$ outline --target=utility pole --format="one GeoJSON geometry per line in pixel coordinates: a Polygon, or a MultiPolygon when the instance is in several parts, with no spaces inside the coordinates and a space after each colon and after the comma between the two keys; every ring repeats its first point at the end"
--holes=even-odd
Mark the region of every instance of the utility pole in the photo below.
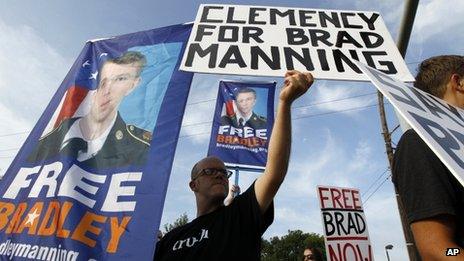
{"type": "MultiPolygon", "coordinates": [[[[405,7],[397,41],[397,46],[401,55],[404,59],[405,56],[416,13],[419,1],[420,0],[405,0],[405,7]]],[[[400,197],[395,186],[395,194],[403,229],[403,233],[405,238],[409,259],[413,261],[419,260],[419,256],[415,245],[412,233],[405,214],[403,205],[400,197]]],[[[378,101],[381,124],[383,133],[382,133],[385,143],[386,151],[390,168],[392,171],[393,155],[393,149],[391,139],[391,134],[389,131],[385,113],[383,96],[378,90],[378,101]]],[[[398,120],[402,122],[402,119],[398,120]]]]}

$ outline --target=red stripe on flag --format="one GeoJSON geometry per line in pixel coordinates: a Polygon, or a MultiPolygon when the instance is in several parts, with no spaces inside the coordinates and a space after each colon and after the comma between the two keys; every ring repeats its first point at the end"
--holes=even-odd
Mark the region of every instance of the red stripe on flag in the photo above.
{"type": "Polygon", "coordinates": [[[63,104],[56,120],[53,128],[55,128],[60,125],[62,121],[73,116],[86,96],[89,91],[88,89],[83,87],[77,86],[73,86],[68,89],[63,104]]]}
{"type": "Polygon", "coordinates": [[[226,115],[230,117],[235,115],[235,112],[233,106],[233,102],[234,101],[230,100],[225,103],[226,107],[226,115]]]}

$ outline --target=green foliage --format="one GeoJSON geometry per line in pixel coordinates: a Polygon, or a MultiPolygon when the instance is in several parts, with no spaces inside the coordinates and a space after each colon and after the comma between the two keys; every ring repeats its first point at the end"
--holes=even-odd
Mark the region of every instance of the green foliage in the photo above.
{"type": "Polygon", "coordinates": [[[170,224],[165,224],[164,227],[165,232],[163,233],[165,234],[177,227],[187,224],[189,221],[189,219],[186,213],[183,213],[180,217],[175,220],[174,223],[170,224]]]}
{"type": "Polygon", "coordinates": [[[273,237],[268,240],[263,239],[262,244],[261,261],[280,261],[284,260],[293,261],[301,261],[303,257],[303,252],[306,246],[310,245],[317,248],[321,249],[321,251],[325,252],[324,241],[323,236],[319,235],[315,233],[304,233],[300,230],[288,230],[288,234],[281,237],[273,237]]]}

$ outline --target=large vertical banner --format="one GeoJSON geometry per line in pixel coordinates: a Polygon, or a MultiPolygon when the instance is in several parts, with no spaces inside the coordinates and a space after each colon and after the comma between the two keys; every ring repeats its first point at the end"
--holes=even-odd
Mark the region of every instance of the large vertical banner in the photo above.
{"type": "Polygon", "coordinates": [[[218,95],[212,128],[208,154],[217,156],[224,160],[227,165],[263,167],[266,165],[268,144],[274,120],[274,106],[275,82],[262,83],[221,81],[219,87],[218,95]]]}
{"type": "Polygon", "coordinates": [[[167,184],[190,85],[192,74],[178,71],[181,56],[192,26],[177,25],[95,41],[88,42],[6,173],[0,185],[0,259],[77,260],[152,260],[156,229],[159,225],[167,184]]]}
{"type": "Polygon", "coordinates": [[[321,210],[323,224],[327,258],[329,261],[342,260],[358,260],[369,261],[374,260],[369,238],[366,219],[363,210],[359,191],[358,189],[322,186],[318,186],[317,189],[321,210]]]}

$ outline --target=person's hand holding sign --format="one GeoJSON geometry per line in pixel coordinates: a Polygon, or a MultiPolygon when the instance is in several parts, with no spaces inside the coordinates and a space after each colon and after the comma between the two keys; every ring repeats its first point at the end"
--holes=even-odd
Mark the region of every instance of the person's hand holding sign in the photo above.
{"type": "Polygon", "coordinates": [[[304,73],[294,70],[286,71],[284,85],[280,93],[280,102],[288,103],[290,104],[296,99],[302,95],[307,91],[314,81],[312,74],[308,72],[304,73]]]}

